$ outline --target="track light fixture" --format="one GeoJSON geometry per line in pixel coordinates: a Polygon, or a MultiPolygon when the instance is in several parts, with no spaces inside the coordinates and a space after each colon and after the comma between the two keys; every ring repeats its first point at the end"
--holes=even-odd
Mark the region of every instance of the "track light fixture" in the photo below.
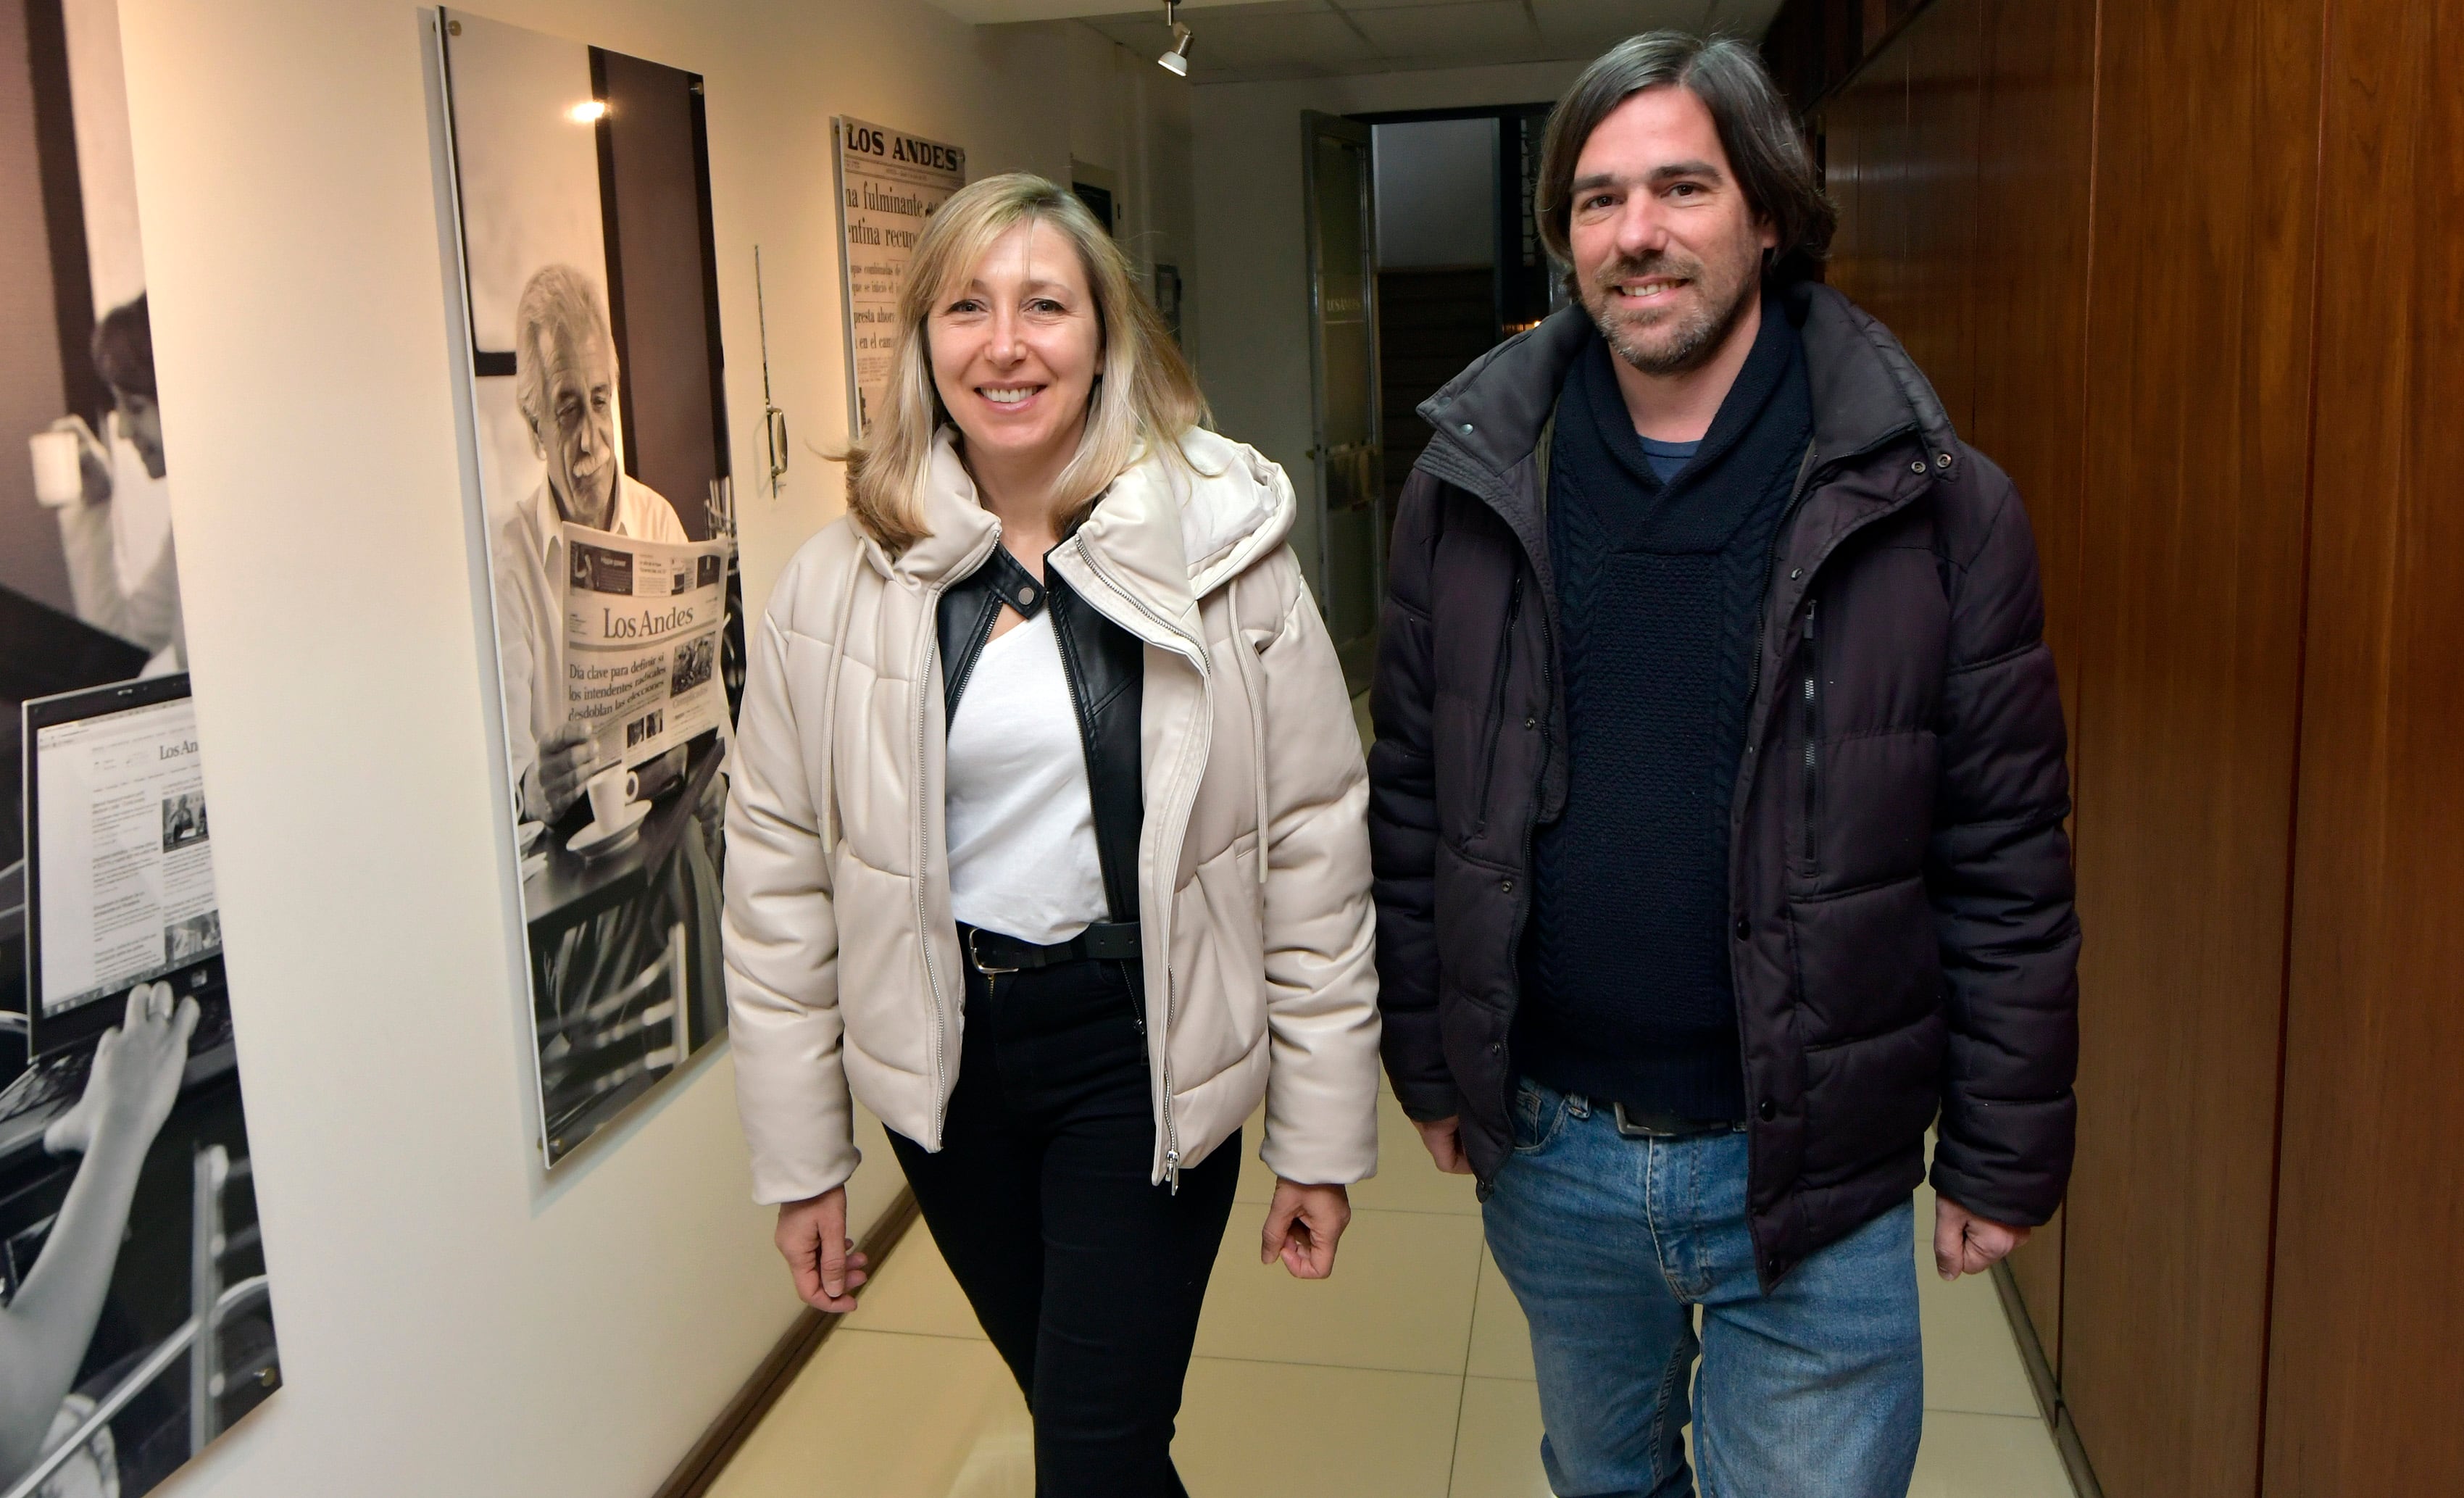
{"type": "Polygon", "coordinates": [[[1172,46],[1155,59],[1160,66],[1177,76],[1186,77],[1188,73],[1188,56],[1194,37],[1191,28],[1176,19],[1177,0],[1166,0],[1167,19],[1171,31],[1172,46]]]}

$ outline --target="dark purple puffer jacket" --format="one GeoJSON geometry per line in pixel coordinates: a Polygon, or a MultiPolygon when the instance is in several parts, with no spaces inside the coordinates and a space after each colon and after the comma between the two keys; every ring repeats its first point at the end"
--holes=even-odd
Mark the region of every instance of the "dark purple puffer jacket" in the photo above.
{"type": "MultiPolygon", "coordinates": [[[[1981,1217],[2013,1225],[2042,1223],[2060,1202],[2074,1150],[2078,928],[2066,835],[2065,736],[2027,516],[2010,480],[1956,435],[1931,388],[1889,332],[1829,288],[1799,284],[1781,296],[1805,342],[1815,415],[1812,452],[1773,552],[1730,824],[1731,957],[1750,1117],[1750,1219],[1765,1284],[1906,1197],[1923,1177],[1924,1134],[1939,1113],[1934,1187],[1981,1217]]],[[[1484,1190],[1511,1151],[1509,1028],[1518,1000],[1534,826],[1565,804],[1565,740],[1539,438],[1588,325],[1576,308],[1493,350],[1419,408],[1438,431],[1403,490],[1372,705],[1378,738],[1370,757],[1385,1060],[1401,1105],[1421,1121],[1455,1115],[1484,1190]]]]}

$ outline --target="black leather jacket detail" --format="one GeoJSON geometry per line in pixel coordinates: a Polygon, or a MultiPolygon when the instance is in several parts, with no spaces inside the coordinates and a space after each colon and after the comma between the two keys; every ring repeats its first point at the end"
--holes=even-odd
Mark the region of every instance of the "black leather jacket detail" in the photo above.
{"type": "Polygon", "coordinates": [[[1134,922],[1139,918],[1136,875],[1143,814],[1140,751],[1144,643],[1088,605],[1047,562],[1045,581],[1036,580],[1005,548],[995,546],[988,560],[971,575],[946,588],[939,602],[936,625],[945,680],[945,720],[954,721],[966,686],[1004,604],[1029,618],[1048,606],[1084,746],[1100,865],[1111,921],[1134,922]]]}

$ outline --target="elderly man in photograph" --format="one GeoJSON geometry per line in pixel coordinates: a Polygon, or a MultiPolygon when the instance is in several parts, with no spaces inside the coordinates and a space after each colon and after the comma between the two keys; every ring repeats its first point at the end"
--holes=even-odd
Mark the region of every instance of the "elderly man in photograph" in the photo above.
{"type": "MultiPolygon", "coordinates": [[[[670,501],[622,472],[616,440],[617,360],[607,321],[591,282],[570,266],[550,265],[532,275],[516,309],[516,381],[518,405],[545,474],[527,500],[501,523],[494,549],[498,637],[510,758],[524,816],[554,825],[583,800],[588,779],[616,762],[599,757],[595,737],[566,711],[563,609],[568,563],[561,520],[627,538],[678,543],[691,540],[670,501]]],[[[700,835],[681,838],[664,863],[650,870],[646,892],[564,928],[539,958],[549,1009],[568,1025],[663,957],[678,924],[701,936],[688,989],[706,1033],[724,1025],[716,935],[723,776],[711,776],[694,809],[700,835]]],[[[683,745],[641,767],[646,792],[685,773],[689,750],[683,745]]]]}
{"type": "Polygon", "coordinates": [[[1419,408],[1436,431],[1401,496],[1374,696],[1373,811],[1385,1056],[1397,1095],[1441,1167],[1479,1177],[1487,1244],[1529,1319],[1553,1492],[1671,1498],[1695,1491],[1683,1437],[1690,1419],[1703,1492],[1727,1498],[1879,1498],[1907,1491],[1925,1408],[1912,1206],[1935,1124],[1933,1260],[1944,1278],[1987,1270],[2057,1209],[2074,1151],[2078,928],[2066,835],[2065,737],[2028,517],[2011,480],[1955,434],[1940,401],[1891,332],[1814,277],[1836,221],[1789,111],[1749,45],[1658,32],[1619,44],[1573,83],[1550,122],[1535,208],[1577,303],[1485,357],[1419,408]]]}
{"type": "Polygon", "coordinates": [[[511,755],[526,817],[553,823],[578,800],[587,780],[602,768],[590,732],[567,714],[563,651],[565,552],[561,521],[633,539],[684,544],[691,540],[668,499],[623,473],[615,437],[617,367],[613,341],[596,291],[581,271],[553,264],[533,275],[517,305],[516,379],[518,407],[545,473],[536,489],[500,525],[494,549],[499,642],[511,755]]]}

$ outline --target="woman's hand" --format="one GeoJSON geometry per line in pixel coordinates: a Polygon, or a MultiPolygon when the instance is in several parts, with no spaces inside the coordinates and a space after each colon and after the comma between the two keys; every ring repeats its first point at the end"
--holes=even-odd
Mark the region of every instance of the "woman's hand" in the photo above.
{"type": "Polygon", "coordinates": [[[77,1105],[55,1120],[44,1136],[45,1148],[54,1155],[86,1153],[114,1142],[125,1143],[142,1159],[177,1101],[191,1037],[201,1014],[194,999],[176,999],[168,983],[138,983],[128,994],[122,1025],[105,1032],[98,1043],[86,1087],[77,1105]]]}
{"type": "Polygon", "coordinates": [[[1293,1278],[1321,1280],[1331,1275],[1337,1244],[1351,1217],[1346,1188],[1341,1185],[1304,1185],[1279,1178],[1262,1233],[1262,1264],[1270,1264],[1280,1257],[1293,1278]]]}
{"type": "Polygon", "coordinates": [[[805,1201],[781,1204],[774,1242],[789,1266],[799,1297],[817,1310],[845,1313],[857,1308],[853,1291],[867,1282],[869,1262],[847,1236],[846,1192],[841,1186],[805,1201]]]}

